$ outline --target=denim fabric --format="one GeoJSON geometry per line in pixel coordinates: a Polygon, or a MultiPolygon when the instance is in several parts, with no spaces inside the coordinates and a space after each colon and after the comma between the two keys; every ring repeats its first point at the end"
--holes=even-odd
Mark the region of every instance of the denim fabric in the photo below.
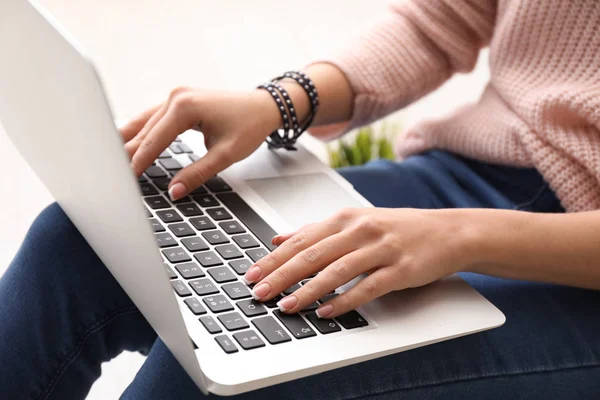
{"type": "MultiPolygon", "coordinates": [[[[125,350],[138,351],[149,356],[122,398],[127,399],[199,399],[203,396],[59,207],[53,204],[36,219],[18,253],[0,283],[0,399],[83,399],[100,373],[100,365],[125,350]]],[[[600,292],[554,285],[507,280],[472,274],[461,275],[507,315],[507,323],[500,328],[346,367],[233,397],[241,399],[590,399],[600,397],[600,292]]],[[[375,206],[428,208],[475,207],[515,209],[539,212],[563,212],[559,202],[536,170],[489,165],[435,150],[400,162],[378,161],[362,167],[343,168],[339,171],[375,206]]]]}

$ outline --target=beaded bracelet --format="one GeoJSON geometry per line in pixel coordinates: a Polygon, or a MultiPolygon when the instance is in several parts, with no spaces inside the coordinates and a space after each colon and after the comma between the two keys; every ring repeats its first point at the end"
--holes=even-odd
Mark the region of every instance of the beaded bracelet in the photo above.
{"type": "Polygon", "coordinates": [[[310,126],[315,116],[318,109],[319,103],[318,93],[314,84],[310,78],[301,72],[295,71],[290,71],[257,88],[266,90],[270,93],[279,109],[283,124],[283,135],[280,135],[279,129],[271,133],[267,140],[270,148],[285,148],[289,150],[296,150],[294,145],[299,136],[310,126]],[[292,79],[303,88],[309,98],[310,110],[308,117],[301,125],[298,120],[293,103],[288,93],[278,82],[286,78],[292,79]]]}

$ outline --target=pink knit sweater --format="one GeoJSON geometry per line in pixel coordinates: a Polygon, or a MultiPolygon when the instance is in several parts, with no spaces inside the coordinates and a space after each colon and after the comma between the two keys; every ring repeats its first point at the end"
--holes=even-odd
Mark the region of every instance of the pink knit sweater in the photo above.
{"type": "MultiPolygon", "coordinates": [[[[396,146],[397,154],[402,157],[434,148],[444,149],[492,163],[538,168],[568,211],[600,209],[600,0],[409,0],[392,4],[389,11],[345,50],[329,61],[345,72],[356,94],[353,116],[345,131],[370,122],[401,108],[438,87],[455,72],[467,72],[473,68],[481,48],[489,44],[491,79],[478,103],[462,108],[446,119],[421,124],[402,136],[396,146]]],[[[342,133],[337,129],[328,129],[321,137],[330,138],[342,133]]]]}

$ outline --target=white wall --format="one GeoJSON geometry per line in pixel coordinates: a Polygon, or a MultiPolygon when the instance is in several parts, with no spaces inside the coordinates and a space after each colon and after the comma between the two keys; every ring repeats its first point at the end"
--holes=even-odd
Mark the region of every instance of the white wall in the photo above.
{"type": "MultiPolygon", "coordinates": [[[[207,88],[248,89],[284,70],[297,68],[311,60],[330,53],[341,43],[351,38],[365,21],[385,8],[386,0],[306,0],[302,2],[290,2],[271,0],[221,0],[217,1],[181,0],[40,0],[79,41],[94,58],[104,81],[117,119],[127,118],[162,100],[173,86],[184,85],[207,88]]],[[[14,149],[0,127],[0,171],[2,175],[0,205],[0,275],[11,260],[32,220],[41,209],[53,200],[14,149]]],[[[454,78],[440,90],[395,116],[405,124],[447,112],[460,103],[476,99],[489,75],[487,71],[487,53],[484,53],[473,74],[454,78]]],[[[111,399],[117,397],[133,376],[143,359],[135,354],[126,354],[105,368],[105,373],[93,389],[89,399],[111,399]]],[[[314,144],[315,151],[320,152],[318,144],[314,144]]]]}

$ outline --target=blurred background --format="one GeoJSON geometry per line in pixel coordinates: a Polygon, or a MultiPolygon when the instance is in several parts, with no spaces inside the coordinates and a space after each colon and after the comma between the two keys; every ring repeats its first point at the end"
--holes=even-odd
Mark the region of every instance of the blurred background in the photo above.
{"type": "MultiPolygon", "coordinates": [[[[163,100],[172,88],[180,85],[235,90],[250,89],[285,70],[301,68],[305,64],[333,53],[343,44],[360,34],[361,27],[378,13],[385,11],[388,0],[306,0],[299,2],[268,0],[243,1],[239,0],[142,0],[39,0],[41,4],[75,37],[95,62],[105,85],[116,119],[124,120],[163,100]]],[[[3,195],[0,201],[0,276],[8,266],[33,219],[53,199],[13,147],[0,126],[0,169],[3,173],[3,195]]],[[[439,117],[462,104],[477,99],[489,77],[487,66],[487,51],[484,50],[474,71],[468,75],[457,75],[436,92],[390,117],[390,121],[408,126],[422,119],[439,117]]],[[[103,375],[93,388],[88,399],[117,399],[144,361],[140,355],[128,353],[103,366],[103,375]]],[[[310,138],[306,143],[325,162],[327,157],[323,144],[310,138]]],[[[52,134],[52,127],[48,127],[48,134],[52,134]]]]}

